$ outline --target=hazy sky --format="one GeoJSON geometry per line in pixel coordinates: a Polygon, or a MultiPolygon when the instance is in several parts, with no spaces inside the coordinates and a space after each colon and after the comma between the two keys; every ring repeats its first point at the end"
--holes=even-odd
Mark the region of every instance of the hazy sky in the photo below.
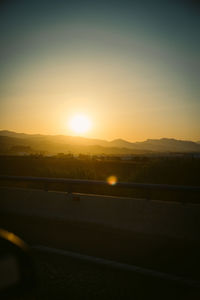
{"type": "Polygon", "coordinates": [[[150,138],[170,137],[183,139],[200,140],[200,131],[199,70],[200,36],[199,32],[200,24],[200,7],[197,1],[185,0],[175,1],[108,1],[99,0],[94,1],[74,0],[70,1],[20,0],[3,0],[0,6],[0,128],[30,133],[59,134],[72,135],[67,126],[69,117],[77,113],[82,113],[89,116],[93,124],[93,128],[85,136],[110,140],[116,138],[123,138],[130,141],[143,140],[150,138]]]}

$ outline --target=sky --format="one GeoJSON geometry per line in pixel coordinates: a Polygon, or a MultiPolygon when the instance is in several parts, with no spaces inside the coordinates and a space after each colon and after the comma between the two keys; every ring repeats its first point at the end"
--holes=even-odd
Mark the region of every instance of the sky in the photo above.
{"type": "Polygon", "coordinates": [[[141,141],[150,138],[155,139],[164,137],[200,141],[200,93],[199,86],[200,20],[199,16],[200,10],[199,2],[190,0],[164,1],[120,1],[48,0],[3,0],[0,6],[0,128],[18,132],[73,135],[68,125],[69,119],[75,114],[83,114],[91,120],[92,128],[83,136],[110,140],[121,138],[131,141],[141,141]]]}

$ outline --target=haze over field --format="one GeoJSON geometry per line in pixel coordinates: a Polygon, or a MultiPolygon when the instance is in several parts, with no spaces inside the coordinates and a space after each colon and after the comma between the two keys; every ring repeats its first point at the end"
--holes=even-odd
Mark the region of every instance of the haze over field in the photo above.
{"type": "Polygon", "coordinates": [[[109,142],[105,140],[91,139],[80,137],[57,135],[41,135],[39,134],[33,135],[8,131],[0,131],[0,154],[10,154],[23,153],[30,154],[36,152],[44,152],[44,154],[70,153],[77,154],[83,153],[88,154],[113,154],[117,155],[130,154],[148,154],[162,152],[182,152],[180,153],[191,152],[200,153],[200,144],[196,143],[195,142],[162,138],[164,139],[155,140],[149,139],[145,141],[132,143],[121,139],[117,139],[109,142]]]}
{"type": "MultiPolygon", "coordinates": [[[[155,149],[153,145],[162,150],[164,144],[171,145],[169,149],[179,149],[177,142],[168,140],[154,141],[164,137],[180,140],[199,140],[200,127],[199,78],[200,29],[199,6],[198,1],[169,0],[165,1],[129,0],[86,1],[52,0],[19,0],[17,1],[1,1],[0,10],[0,128],[15,131],[36,134],[78,136],[108,140],[122,139],[135,142],[150,139],[142,144],[132,144],[122,141],[108,143],[111,147],[121,147],[139,149],[155,149]]],[[[106,146],[106,142],[102,141],[101,146],[106,146]]],[[[190,144],[195,149],[196,145],[190,144]]]]}

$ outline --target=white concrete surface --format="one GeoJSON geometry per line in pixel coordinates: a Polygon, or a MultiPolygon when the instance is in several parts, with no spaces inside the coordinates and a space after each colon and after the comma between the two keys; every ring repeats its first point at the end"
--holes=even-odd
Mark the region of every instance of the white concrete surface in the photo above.
{"type": "Polygon", "coordinates": [[[176,202],[153,201],[151,200],[115,197],[94,195],[74,194],[69,194],[61,192],[50,192],[39,190],[18,189],[10,188],[0,188],[0,211],[13,213],[56,218],[61,218],[72,221],[92,223],[100,224],[114,228],[118,228],[132,231],[140,233],[160,235],[165,236],[179,238],[185,238],[191,240],[200,240],[200,204],[183,204],[176,202]]]}

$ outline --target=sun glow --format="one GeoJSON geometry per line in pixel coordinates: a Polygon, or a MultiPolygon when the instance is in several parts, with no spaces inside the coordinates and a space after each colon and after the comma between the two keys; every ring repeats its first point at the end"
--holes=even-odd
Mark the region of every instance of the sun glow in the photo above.
{"type": "Polygon", "coordinates": [[[80,114],[72,117],[69,121],[69,127],[72,132],[76,134],[83,134],[87,132],[91,129],[91,123],[90,119],[87,116],[80,114]]]}

